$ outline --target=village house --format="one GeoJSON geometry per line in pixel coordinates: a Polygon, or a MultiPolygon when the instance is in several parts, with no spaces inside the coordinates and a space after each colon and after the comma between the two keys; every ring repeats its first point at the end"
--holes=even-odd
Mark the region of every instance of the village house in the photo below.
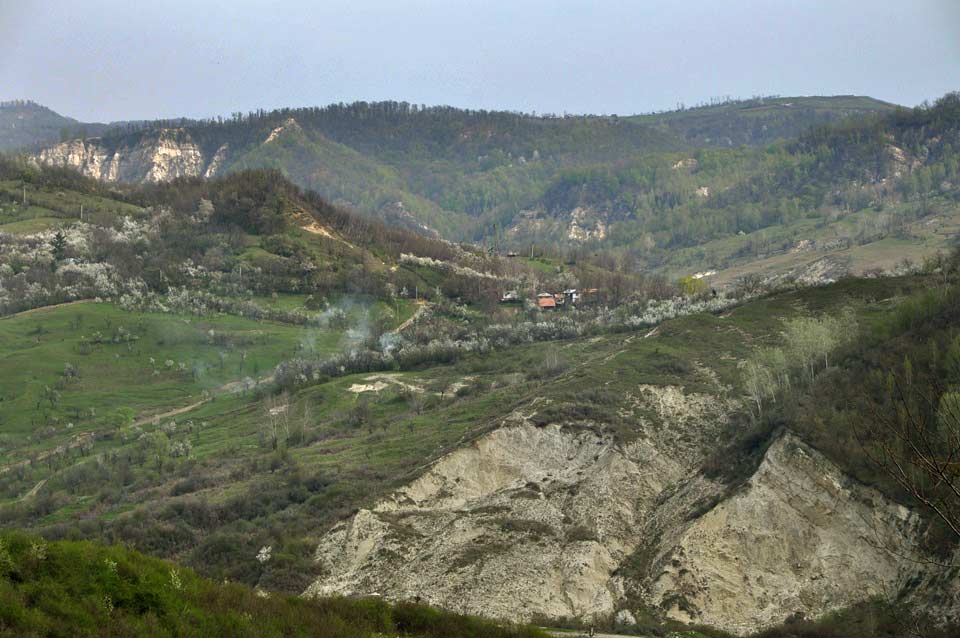
{"type": "Polygon", "coordinates": [[[539,293],[536,299],[538,309],[542,311],[547,310],[555,310],[557,307],[556,299],[553,293],[539,293]]]}

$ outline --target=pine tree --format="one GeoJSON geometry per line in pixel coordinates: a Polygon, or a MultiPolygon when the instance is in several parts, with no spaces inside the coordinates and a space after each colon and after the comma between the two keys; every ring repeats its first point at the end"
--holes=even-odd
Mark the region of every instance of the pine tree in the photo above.
{"type": "Polygon", "coordinates": [[[53,257],[56,263],[60,261],[65,257],[66,239],[65,235],[62,230],[58,229],[53,238],[51,239],[50,244],[53,257]]]}

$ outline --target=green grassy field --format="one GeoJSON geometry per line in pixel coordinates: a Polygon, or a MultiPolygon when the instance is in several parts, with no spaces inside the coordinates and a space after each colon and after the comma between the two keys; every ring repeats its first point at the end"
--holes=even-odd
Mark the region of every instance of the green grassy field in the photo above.
{"type": "MultiPolygon", "coordinates": [[[[7,464],[68,442],[80,432],[111,432],[108,416],[119,407],[129,407],[139,417],[212,399],[172,418],[204,425],[191,432],[179,431],[168,438],[191,441],[190,457],[171,461],[163,472],[146,462],[128,467],[131,494],[113,503],[84,500],[83,491],[67,497],[43,518],[48,522],[78,517],[96,506],[99,517],[127,510],[145,500],[167,501],[168,492],[156,493],[156,487],[203,474],[203,497],[216,504],[255,489],[275,460],[327,477],[331,485],[354,484],[360,501],[409,479],[424,464],[501,423],[513,411],[537,403],[538,420],[560,420],[582,408],[589,418],[612,427],[625,440],[638,435],[636,418],[623,417],[626,399],[640,384],[677,385],[690,392],[741,394],[739,362],[759,346],[776,343],[782,320],[804,312],[832,312],[853,303],[864,322],[890,309],[869,299],[897,297],[898,285],[888,280],[862,280],[774,296],[736,308],[724,315],[691,315],[663,323],[655,335],[644,339],[645,331],[535,344],[465,357],[456,363],[406,371],[351,375],[318,383],[282,399],[289,441],[278,451],[265,444],[263,428],[271,398],[259,392],[231,393],[217,389],[244,376],[266,376],[278,360],[295,354],[306,342],[319,353],[338,351],[345,341],[342,333],[229,317],[202,319],[169,315],[127,313],[107,304],[81,303],[0,320],[0,349],[6,354],[0,367],[4,399],[0,406],[7,464]],[[122,324],[140,339],[129,343],[103,343],[80,355],[82,336],[114,334],[122,324]],[[62,380],[64,363],[76,364],[82,376],[64,384],[56,406],[44,394],[62,380]],[[235,344],[232,348],[211,343],[210,330],[235,344]],[[176,362],[173,371],[164,367],[167,360],[176,362]],[[187,371],[176,370],[180,362],[187,362],[187,371]],[[558,363],[547,366],[548,355],[558,363]]],[[[129,458],[144,441],[112,436],[95,441],[88,455],[76,454],[52,466],[39,463],[6,478],[5,501],[15,502],[40,481],[69,474],[71,468],[89,465],[98,453],[129,458]]],[[[39,494],[55,494],[61,487],[55,478],[39,494]]],[[[295,306],[296,300],[286,296],[276,302],[295,306]]],[[[148,418],[142,429],[151,433],[155,428],[148,418]]]]}
{"type": "Polygon", "coordinates": [[[340,351],[346,338],[344,330],[332,330],[226,316],[203,318],[181,315],[129,312],[107,303],[84,302],[26,312],[0,320],[0,385],[3,389],[0,416],[6,449],[18,444],[18,454],[48,447],[79,434],[111,427],[110,415],[119,408],[130,408],[137,419],[199,401],[233,381],[268,377],[277,363],[307,349],[321,356],[340,351]],[[51,430],[48,438],[37,440],[37,432],[51,430]],[[64,374],[67,364],[77,371],[76,376],[64,374]]]}
{"type": "Polygon", "coordinates": [[[22,205],[24,192],[21,182],[11,181],[0,181],[0,232],[16,234],[30,234],[63,225],[68,225],[79,221],[82,207],[85,220],[96,218],[102,220],[124,215],[133,215],[143,212],[141,208],[118,200],[80,192],[47,187],[39,188],[31,185],[26,188],[26,206],[22,205]]]}

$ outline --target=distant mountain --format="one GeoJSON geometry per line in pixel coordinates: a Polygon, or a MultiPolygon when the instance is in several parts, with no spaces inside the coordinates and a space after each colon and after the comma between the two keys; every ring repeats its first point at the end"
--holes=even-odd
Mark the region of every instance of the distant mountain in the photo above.
{"type": "Polygon", "coordinates": [[[672,276],[711,271],[724,283],[758,269],[766,276],[827,278],[890,265],[890,242],[902,241],[919,252],[897,253],[897,259],[916,258],[950,244],[952,224],[960,218],[955,199],[958,190],[955,95],[947,95],[931,107],[907,110],[871,98],[851,96],[776,98],[736,101],[654,115],[554,117],[412,105],[400,102],[338,104],[322,108],[286,109],[208,121],[177,120],[111,128],[99,136],[50,144],[33,156],[41,163],[73,168],[103,181],[156,183],[183,177],[211,177],[266,167],[338,204],[421,234],[486,244],[492,250],[527,250],[532,243],[558,251],[596,250],[672,276]]]}
{"type": "Polygon", "coordinates": [[[102,134],[109,125],[83,123],[71,118],[63,116],[46,107],[27,100],[0,102],[0,151],[7,151],[40,146],[63,140],[102,134]]]}
{"type": "Polygon", "coordinates": [[[673,136],[611,117],[548,118],[501,112],[467,111],[443,107],[424,108],[398,103],[357,104],[259,113],[227,121],[160,123],[141,130],[116,129],[97,139],[71,140],[45,148],[35,156],[43,163],[76,168],[90,176],[109,181],[154,182],[185,176],[213,176],[244,168],[276,168],[300,184],[342,204],[371,211],[399,211],[450,236],[466,237],[471,217],[481,216],[496,206],[535,194],[535,185],[563,165],[628,157],[637,153],[677,149],[673,136]]]}
{"type": "Polygon", "coordinates": [[[545,202],[568,171],[598,165],[618,166],[665,153],[690,152],[699,146],[762,145],[776,139],[794,137],[811,126],[833,122],[844,117],[889,111],[894,106],[868,98],[826,97],[739,102],[661,114],[634,116],[537,116],[506,112],[465,110],[448,107],[426,107],[400,102],[338,104],[325,107],[257,112],[227,120],[156,122],[141,129],[115,128],[97,139],[74,139],[46,147],[36,157],[48,164],[74,167],[91,176],[108,181],[155,182],[182,176],[212,176],[249,168],[276,168],[300,185],[316,190],[333,202],[371,212],[397,224],[458,239],[499,238],[506,227],[516,231],[503,241],[556,240],[579,242],[601,238],[604,232],[590,220],[568,219],[558,226],[538,223],[532,235],[517,223],[545,209],[545,202]]]}

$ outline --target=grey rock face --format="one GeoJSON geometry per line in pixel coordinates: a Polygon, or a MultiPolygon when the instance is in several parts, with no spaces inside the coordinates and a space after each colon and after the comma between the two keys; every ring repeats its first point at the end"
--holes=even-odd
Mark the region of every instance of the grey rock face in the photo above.
{"type": "Polygon", "coordinates": [[[896,597],[915,566],[896,553],[913,554],[916,519],[909,511],[845,476],[834,464],[793,435],[784,434],[773,443],[752,478],[735,492],[698,474],[704,451],[736,403],[725,404],[714,396],[686,395],[677,388],[644,386],[636,396],[659,414],[663,425],[627,445],[616,443],[602,428],[536,427],[522,418],[505,421],[503,427],[437,461],[425,474],[380,502],[334,527],[323,538],[315,555],[326,573],[307,590],[306,595],[377,593],[391,599],[420,598],[451,609],[512,620],[529,620],[539,617],[610,617],[633,606],[657,608],[670,617],[744,633],[779,623],[799,611],[809,618],[875,596],[896,597]],[[647,559],[640,572],[627,566],[640,548],[647,559]]]}
{"type": "Polygon", "coordinates": [[[161,129],[154,135],[143,136],[133,145],[122,143],[115,146],[98,138],[70,140],[42,150],[35,158],[40,163],[76,169],[89,177],[110,182],[144,182],[153,183],[167,181],[180,177],[190,177],[204,175],[205,171],[213,174],[224,161],[220,151],[227,152],[223,147],[207,165],[201,149],[184,129],[161,129]]]}

